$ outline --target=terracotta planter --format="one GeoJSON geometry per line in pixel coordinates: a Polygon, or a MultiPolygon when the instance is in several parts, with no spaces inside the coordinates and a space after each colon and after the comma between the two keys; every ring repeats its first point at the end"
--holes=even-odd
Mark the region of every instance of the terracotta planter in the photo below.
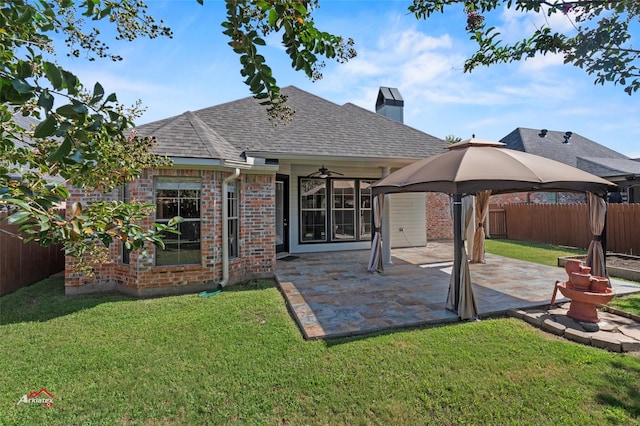
{"type": "Polygon", "coordinates": [[[604,277],[592,276],[590,282],[590,291],[594,293],[606,293],[609,288],[609,279],[604,277]]]}

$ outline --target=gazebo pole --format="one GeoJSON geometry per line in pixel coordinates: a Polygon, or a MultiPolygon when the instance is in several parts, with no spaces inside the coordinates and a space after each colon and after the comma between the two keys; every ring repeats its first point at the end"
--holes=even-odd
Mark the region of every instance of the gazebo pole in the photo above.
{"type": "Polygon", "coordinates": [[[453,273],[454,281],[453,283],[455,292],[454,290],[453,294],[457,295],[454,301],[455,311],[458,312],[460,288],[462,255],[461,257],[462,231],[462,225],[461,221],[462,211],[462,198],[461,194],[453,194],[453,222],[454,244],[454,261],[452,275],[453,273]]]}

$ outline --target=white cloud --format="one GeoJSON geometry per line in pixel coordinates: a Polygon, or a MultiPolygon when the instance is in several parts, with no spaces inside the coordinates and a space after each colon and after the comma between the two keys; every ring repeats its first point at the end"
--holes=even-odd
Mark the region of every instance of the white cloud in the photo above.
{"type": "Polygon", "coordinates": [[[548,15],[548,6],[543,6],[539,12],[528,11],[530,12],[516,11],[514,7],[510,8],[504,7],[498,18],[499,22],[495,24],[503,39],[510,43],[531,36],[534,31],[543,27],[550,27],[553,31],[557,31],[563,33],[574,31],[575,13],[571,12],[565,14],[558,12],[548,15]]]}
{"type": "Polygon", "coordinates": [[[539,55],[521,62],[519,67],[522,72],[532,73],[536,73],[541,71],[547,68],[555,66],[564,66],[564,59],[563,55],[559,54],[551,54],[539,55]]]}

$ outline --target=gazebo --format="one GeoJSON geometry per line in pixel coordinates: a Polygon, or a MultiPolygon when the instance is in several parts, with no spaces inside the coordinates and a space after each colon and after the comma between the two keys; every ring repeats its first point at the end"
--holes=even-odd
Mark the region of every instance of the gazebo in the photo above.
{"type": "Polygon", "coordinates": [[[381,230],[382,224],[381,213],[385,194],[404,192],[442,192],[450,194],[453,198],[454,261],[447,301],[447,308],[458,313],[460,319],[469,319],[479,316],[471,286],[467,256],[462,237],[463,231],[471,220],[470,209],[463,209],[463,196],[476,195],[476,220],[478,227],[474,236],[474,261],[482,261],[485,232],[482,225],[487,213],[490,194],[526,191],[562,191],[587,193],[589,208],[589,222],[594,236],[589,248],[587,261],[594,275],[605,275],[605,258],[600,239],[604,227],[606,211],[605,195],[616,185],[599,177],[562,163],[539,156],[505,148],[502,143],[473,138],[449,146],[447,152],[426,158],[396,171],[372,185],[375,235],[373,239],[368,270],[372,272],[383,271],[381,230]]]}

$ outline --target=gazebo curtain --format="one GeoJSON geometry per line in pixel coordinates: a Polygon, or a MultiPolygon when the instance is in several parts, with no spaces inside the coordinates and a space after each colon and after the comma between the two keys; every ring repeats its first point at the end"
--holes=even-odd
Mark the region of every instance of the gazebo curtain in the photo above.
{"type": "Polygon", "coordinates": [[[485,263],[485,246],[484,242],[486,234],[484,226],[488,211],[490,195],[491,195],[491,190],[484,190],[486,191],[481,191],[476,194],[476,203],[475,218],[477,227],[476,227],[473,239],[472,262],[475,263],[485,263]]]}
{"type": "Polygon", "coordinates": [[[373,197],[373,220],[374,230],[372,242],[372,247],[370,255],[370,260],[368,266],[368,271],[379,273],[383,271],[382,248],[382,240],[381,231],[384,194],[379,194],[373,197]]]}
{"type": "MultiPolygon", "coordinates": [[[[451,275],[449,290],[446,306],[449,310],[456,311],[461,319],[466,320],[478,317],[478,311],[471,285],[471,281],[468,258],[464,243],[459,245],[461,259],[460,270],[460,286],[458,287],[455,282],[455,273],[451,275]]],[[[462,228],[462,235],[465,235],[469,225],[473,216],[473,197],[467,196],[462,198],[462,213],[460,217],[462,228]]]]}
{"type": "Polygon", "coordinates": [[[591,267],[591,274],[595,276],[606,277],[605,255],[602,246],[601,239],[605,224],[607,207],[604,198],[588,191],[587,195],[589,220],[590,229],[593,235],[593,239],[590,243],[587,256],[587,266],[591,267]]]}

